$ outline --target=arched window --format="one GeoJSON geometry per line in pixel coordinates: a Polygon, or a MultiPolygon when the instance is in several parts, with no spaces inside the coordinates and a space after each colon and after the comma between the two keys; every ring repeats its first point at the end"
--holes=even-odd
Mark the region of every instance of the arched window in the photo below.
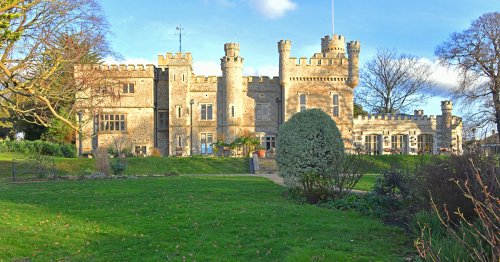
{"type": "Polygon", "coordinates": [[[299,97],[300,111],[301,112],[306,110],[307,109],[306,106],[306,96],[305,94],[301,94],[299,97]]]}

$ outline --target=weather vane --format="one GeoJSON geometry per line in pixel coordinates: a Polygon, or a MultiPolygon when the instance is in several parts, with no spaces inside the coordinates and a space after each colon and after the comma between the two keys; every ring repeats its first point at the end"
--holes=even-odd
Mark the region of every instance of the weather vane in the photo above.
{"type": "Polygon", "coordinates": [[[185,28],[182,28],[181,23],[177,28],[176,26],[176,30],[180,32],[178,33],[179,39],[179,52],[182,52],[182,34],[183,36],[182,30],[185,28]]]}

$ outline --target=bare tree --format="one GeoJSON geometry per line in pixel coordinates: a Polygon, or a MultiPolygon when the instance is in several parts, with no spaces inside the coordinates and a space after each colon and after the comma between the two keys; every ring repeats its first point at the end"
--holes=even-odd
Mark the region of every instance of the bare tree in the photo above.
{"type": "Polygon", "coordinates": [[[396,113],[405,111],[411,107],[415,107],[421,104],[428,98],[433,95],[432,89],[433,83],[431,76],[432,73],[430,65],[422,62],[416,57],[408,54],[400,54],[394,50],[380,49],[373,58],[366,63],[360,75],[361,83],[356,92],[356,101],[360,103],[365,107],[376,113],[396,113]]]}
{"type": "Polygon", "coordinates": [[[76,130],[78,126],[68,117],[60,114],[59,107],[75,104],[75,95],[80,89],[85,88],[82,81],[75,82],[73,76],[75,64],[95,63],[101,60],[103,56],[112,54],[107,43],[106,38],[108,27],[99,5],[93,0],[8,0],[0,2],[0,107],[6,109],[20,119],[46,126],[50,124],[50,119],[54,117],[62,121],[76,130]]]}
{"type": "Polygon", "coordinates": [[[450,66],[456,66],[461,72],[460,85],[453,91],[458,98],[462,98],[469,104],[475,103],[479,105],[480,110],[470,116],[477,121],[479,126],[492,120],[496,123],[497,131],[500,131],[500,73],[499,69],[500,59],[500,12],[492,12],[483,15],[472,22],[470,27],[462,32],[458,33],[452,33],[449,39],[436,48],[435,52],[443,64],[450,66]]]}

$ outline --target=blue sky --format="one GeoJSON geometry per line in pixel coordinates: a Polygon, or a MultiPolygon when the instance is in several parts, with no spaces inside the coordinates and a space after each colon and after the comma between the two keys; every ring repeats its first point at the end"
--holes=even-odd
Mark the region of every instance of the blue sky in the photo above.
{"type": "MultiPolygon", "coordinates": [[[[240,42],[241,54],[245,59],[245,75],[276,75],[278,66],[277,42],[282,39],[292,40],[292,56],[301,57],[309,57],[320,50],[320,38],[332,33],[331,10],[331,0],[140,0],[102,0],[101,4],[110,24],[113,34],[110,38],[112,47],[126,59],[119,63],[149,63],[156,64],[156,55],[168,52],[177,52],[179,47],[175,28],[181,23],[185,33],[182,49],[193,54],[195,73],[203,75],[220,75],[219,59],[224,55],[223,45],[227,42],[240,42]]],[[[422,57],[423,61],[433,64],[437,83],[440,89],[445,89],[455,85],[456,74],[437,65],[434,56],[435,47],[447,39],[451,32],[461,31],[467,28],[472,20],[487,12],[500,11],[500,0],[335,0],[335,33],[344,35],[347,41],[356,40],[361,41],[361,63],[367,60],[380,48],[394,48],[401,52],[408,53],[422,57]]],[[[447,96],[443,95],[430,101],[429,105],[423,108],[430,114],[439,114],[439,104],[435,104],[447,96]]]]}

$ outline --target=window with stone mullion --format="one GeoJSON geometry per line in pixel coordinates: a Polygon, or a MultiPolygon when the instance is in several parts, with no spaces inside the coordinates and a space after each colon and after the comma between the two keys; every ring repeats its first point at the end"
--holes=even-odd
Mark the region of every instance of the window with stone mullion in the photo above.
{"type": "Polygon", "coordinates": [[[212,104],[201,104],[201,120],[213,120],[212,108],[212,104]]]}

